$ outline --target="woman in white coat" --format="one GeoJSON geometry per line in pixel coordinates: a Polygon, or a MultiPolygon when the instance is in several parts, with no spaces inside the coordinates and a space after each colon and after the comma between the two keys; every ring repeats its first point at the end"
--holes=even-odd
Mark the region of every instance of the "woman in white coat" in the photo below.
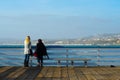
{"type": "Polygon", "coordinates": [[[28,36],[25,38],[24,45],[24,55],[25,53],[24,65],[25,67],[29,67],[29,60],[30,54],[29,56],[30,52],[31,46],[30,36],[28,36]]]}

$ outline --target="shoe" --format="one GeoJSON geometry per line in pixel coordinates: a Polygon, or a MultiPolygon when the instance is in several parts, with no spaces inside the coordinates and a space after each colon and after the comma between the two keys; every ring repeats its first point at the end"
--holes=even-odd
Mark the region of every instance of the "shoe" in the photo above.
{"type": "Polygon", "coordinates": [[[41,64],[41,67],[43,67],[43,64],[41,64]]]}
{"type": "Polygon", "coordinates": [[[40,67],[40,65],[37,65],[37,67],[40,67]]]}

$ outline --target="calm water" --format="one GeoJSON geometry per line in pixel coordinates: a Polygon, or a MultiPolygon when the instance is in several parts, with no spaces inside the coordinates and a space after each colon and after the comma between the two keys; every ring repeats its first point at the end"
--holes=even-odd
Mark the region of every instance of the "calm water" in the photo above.
{"type": "MultiPolygon", "coordinates": [[[[120,46],[87,46],[71,45],[65,45],[67,46],[59,45],[48,45],[50,46],[45,46],[47,47],[47,51],[50,58],[50,60],[44,60],[44,66],[55,66],[57,65],[56,61],[52,60],[54,58],[66,57],[83,58],[89,58],[92,60],[88,62],[89,67],[90,66],[95,66],[99,65],[104,66],[114,65],[119,66],[120,64],[120,46]]],[[[23,49],[23,45],[1,45],[0,48],[0,66],[23,66],[24,56],[23,51],[24,53],[23,49]]],[[[84,66],[84,63],[81,61],[76,61],[74,65],[77,66],[84,66]]],[[[36,57],[33,57],[32,64],[34,66],[36,66],[37,62],[35,58],[36,57]]],[[[66,62],[67,61],[63,61],[61,65],[64,66],[65,66],[66,62]]],[[[35,46],[32,47],[33,51],[34,51],[35,46]]]]}

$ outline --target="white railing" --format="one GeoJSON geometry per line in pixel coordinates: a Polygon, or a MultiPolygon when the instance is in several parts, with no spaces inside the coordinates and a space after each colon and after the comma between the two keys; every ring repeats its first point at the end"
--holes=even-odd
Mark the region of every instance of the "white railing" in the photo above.
{"type": "MultiPolygon", "coordinates": [[[[112,47],[114,48],[110,47],[83,47],[79,46],[75,47],[63,46],[48,46],[47,49],[48,54],[50,58],[50,60],[44,60],[44,65],[47,66],[56,66],[57,64],[57,62],[52,58],[67,58],[65,57],[70,58],[88,58],[92,60],[90,61],[88,61],[88,66],[109,66],[111,65],[120,66],[120,48],[118,47],[112,47]]],[[[0,66],[19,66],[23,65],[24,57],[23,51],[23,47],[14,47],[16,48],[12,47],[13,48],[9,47],[5,48],[7,47],[2,48],[1,46],[0,51],[0,66]]],[[[75,61],[74,64],[76,66],[82,66],[85,64],[81,61],[75,61]]],[[[33,61],[33,65],[36,65],[37,63],[38,62],[34,59],[33,61]]],[[[63,61],[61,65],[63,65],[63,67],[66,63],[66,61],[63,61]]],[[[34,52],[34,49],[33,50],[34,52]]]]}
{"type": "MultiPolygon", "coordinates": [[[[52,49],[49,49],[53,51],[54,49],[56,53],[57,50],[57,52],[61,52],[58,50],[64,50],[64,52],[58,53],[58,57],[57,55],[58,58],[65,57],[69,58],[67,57],[74,58],[87,58],[92,60],[88,62],[88,65],[91,66],[108,66],[115,65],[113,66],[118,66],[120,65],[119,61],[120,63],[120,48],[116,47],[117,48],[113,47],[112,49],[112,47],[108,48],[110,47],[104,48],[105,47],[101,48],[80,48],[76,47],[78,48],[50,48],[52,49]]],[[[82,61],[80,64],[79,63],[79,61],[77,61],[76,64],[77,65],[83,65],[82,61]]],[[[48,51],[49,53],[49,50],[48,51]]]]}

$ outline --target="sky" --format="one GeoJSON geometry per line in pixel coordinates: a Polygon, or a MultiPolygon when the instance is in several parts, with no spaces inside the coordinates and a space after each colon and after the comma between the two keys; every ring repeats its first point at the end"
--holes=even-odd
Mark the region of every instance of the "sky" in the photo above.
{"type": "Polygon", "coordinates": [[[120,0],[0,0],[0,39],[3,38],[23,39],[28,35],[34,40],[39,38],[44,39],[67,39],[80,38],[98,34],[111,33],[120,33],[120,0]]]}

